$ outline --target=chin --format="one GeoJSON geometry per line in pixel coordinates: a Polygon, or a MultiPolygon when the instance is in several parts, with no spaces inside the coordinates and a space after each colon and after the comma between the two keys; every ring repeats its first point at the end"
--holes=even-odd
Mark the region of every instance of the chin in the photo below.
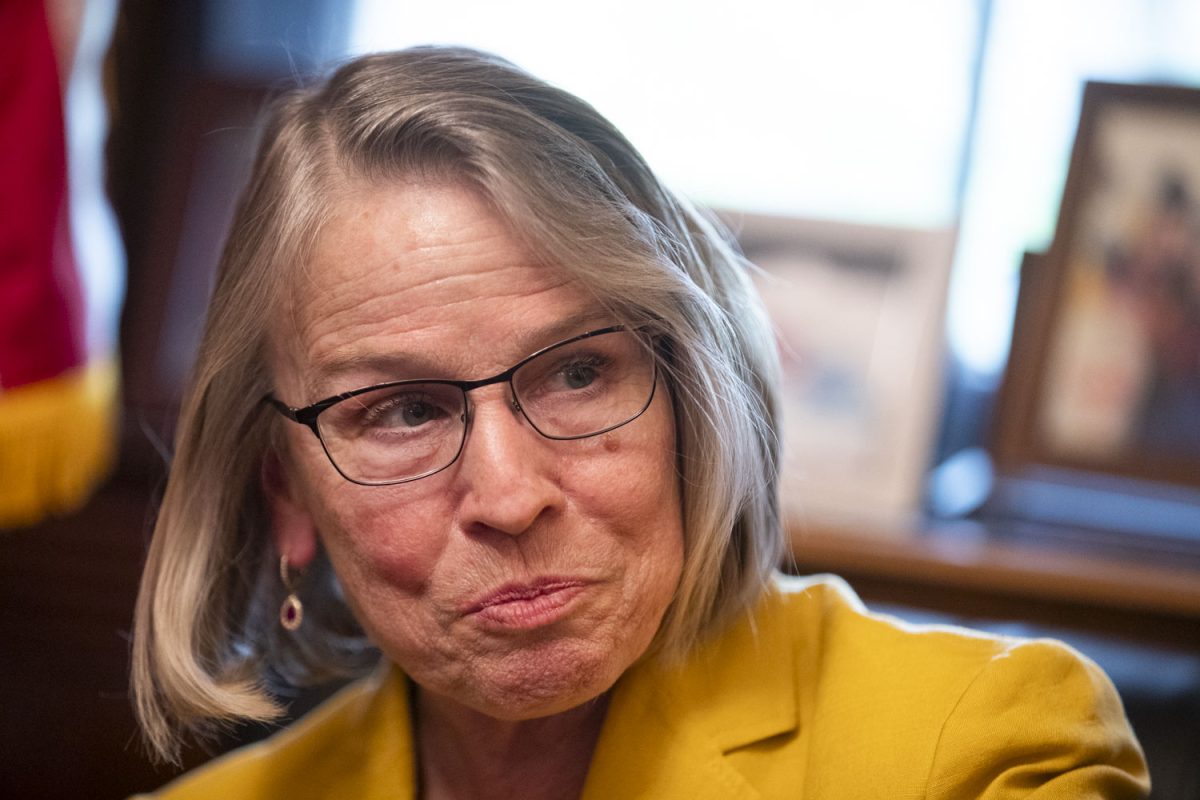
{"type": "Polygon", "coordinates": [[[554,642],[509,653],[495,661],[476,662],[464,684],[444,692],[450,697],[479,712],[497,719],[517,721],[546,717],[576,708],[600,697],[612,687],[636,657],[624,658],[620,648],[608,643],[554,642]]]}

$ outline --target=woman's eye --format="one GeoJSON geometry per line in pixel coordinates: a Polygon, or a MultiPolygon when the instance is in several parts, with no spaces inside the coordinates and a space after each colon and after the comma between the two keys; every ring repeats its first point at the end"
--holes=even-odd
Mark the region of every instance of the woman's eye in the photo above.
{"type": "Polygon", "coordinates": [[[416,428],[438,419],[440,415],[439,409],[428,401],[411,400],[399,400],[378,408],[368,415],[366,421],[368,425],[376,427],[395,428],[416,428]]]}
{"type": "Polygon", "coordinates": [[[427,422],[434,417],[434,410],[432,406],[423,402],[413,402],[405,405],[400,412],[400,416],[404,423],[410,426],[415,427],[427,422]]]}
{"type": "Polygon", "coordinates": [[[565,384],[572,389],[581,389],[587,387],[596,379],[597,372],[594,366],[586,364],[573,364],[566,367],[562,370],[562,374],[565,384]]]}

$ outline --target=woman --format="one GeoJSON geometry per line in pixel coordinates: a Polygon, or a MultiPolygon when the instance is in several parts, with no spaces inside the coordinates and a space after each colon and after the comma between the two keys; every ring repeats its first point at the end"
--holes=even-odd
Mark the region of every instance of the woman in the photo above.
{"type": "Polygon", "coordinates": [[[869,615],[837,580],[773,581],[782,546],[776,491],[776,368],[771,335],[741,261],[711,226],[662,187],[627,141],[589,106],[484,53],[429,48],[363,58],[276,104],[224,255],[138,603],[133,692],[150,743],[171,758],[181,731],[280,713],[261,686],[269,671],[300,681],[367,670],[377,649],[379,666],[292,728],[173,783],[163,797],[1015,797],[1044,785],[1041,797],[1139,796],[1146,772],[1114,691],[1097,668],[1061,646],[907,628],[869,615]]]}

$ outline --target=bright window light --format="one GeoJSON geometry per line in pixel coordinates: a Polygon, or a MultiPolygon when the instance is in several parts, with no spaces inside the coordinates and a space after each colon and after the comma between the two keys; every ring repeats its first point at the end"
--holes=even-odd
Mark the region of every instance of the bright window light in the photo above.
{"type": "Polygon", "coordinates": [[[1007,356],[1021,251],[1046,249],[1055,225],[1084,79],[1200,83],[1200,4],[1192,0],[927,0],[915,4],[865,0],[779,3],[772,0],[745,0],[740,4],[674,0],[611,0],[600,5],[538,0],[460,0],[451,5],[359,0],[350,38],[353,53],[428,43],[455,43],[491,50],[590,101],[621,128],[672,186],[699,203],[726,209],[919,228],[961,226],[947,319],[950,346],[969,374],[993,382],[1007,356]],[[977,61],[983,59],[968,172],[962,170],[977,61]],[[986,43],[979,33],[984,14],[988,17],[986,43]]]}
{"type": "Polygon", "coordinates": [[[1055,0],[994,0],[981,84],[977,125],[949,304],[948,331],[951,348],[971,373],[992,382],[1007,358],[1019,269],[1023,250],[1045,251],[1053,237],[1085,81],[1200,83],[1200,5],[1193,0],[1055,0]]]}
{"type": "Polygon", "coordinates": [[[915,227],[946,227],[956,220],[961,161],[978,32],[977,3],[960,0],[930,0],[914,4],[862,0],[780,3],[770,0],[747,0],[735,6],[727,2],[612,0],[598,5],[530,0],[461,0],[453,4],[358,0],[350,50],[357,53],[428,43],[462,44],[493,51],[590,101],[620,128],[672,186],[695,201],[723,208],[915,227]]]}

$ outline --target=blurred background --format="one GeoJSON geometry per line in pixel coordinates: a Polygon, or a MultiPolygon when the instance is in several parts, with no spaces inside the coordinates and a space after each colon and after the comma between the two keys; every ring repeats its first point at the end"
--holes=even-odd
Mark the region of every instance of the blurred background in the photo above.
{"type": "MultiPolygon", "coordinates": [[[[394,0],[79,0],[49,5],[50,32],[73,20],[63,91],[72,234],[88,355],[120,368],[111,465],[77,501],[0,523],[0,796],[116,798],[162,785],[175,771],[151,765],[139,749],[126,694],[128,635],[141,560],[168,465],[174,415],[195,347],[222,238],[253,153],[259,107],[266,98],[355,54],[424,43],[455,43],[491,50],[590,101],[621,128],[674,189],[722,217],[758,265],[787,369],[788,461],[784,487],[795,570],[839,572],[874,606],[917,620],[950,621],[1065,639],[1102,664],[1117,683],[1150,760],[1156,797],[1200,799],[1200,395],[1180,394],[1173,450],[1159,451],[1132,435],[1157,362],[1138,316],[1080,357],[1090,321],[1119,318],[1076,302],[1094,250],[1106,281],[1135,275],[1140,231],[1176,224],[1190,243],[1161,289],[1186,318],[1173,354],[1200,340],[1200,262],[1190,160],[1200,148],[1200,103],[1191,92],[1084,90],[1087,82],[1200,88],[1200,5],[1191,0],[985,0],[744,2],[475,0],[417,4],[394,0]],[[1131,189],[1124,217],[1112,211],[1123,155],[1154,147],[1181,171],[1180,190],[1131,189]],[[1104,417],[1113,446],[1082,452],[1101,427],[1072,426],[1124,379],[1132,399],[1104,417]],[[1113,107],[1150,123],[1109,123],[1113,107]],[[1049,396],[1074,398],[1064,412],[1049,396]]],[[[21,85],[20,66],[9,63],[0,88],[21,85]]],[[[1200,359],[1184,363],[1184,385],[1200,376],[1200,359]]],[[[264,733],[240,729],[217,750],[264,733]]],[[[293,711],[301,713],[318,695],[301,694],[293,711]]],[[[0,49],[17,34],[0,26],[0,49]]],[[[1113,308],[1129,308],[1113,288],[1113,308]]]]}

